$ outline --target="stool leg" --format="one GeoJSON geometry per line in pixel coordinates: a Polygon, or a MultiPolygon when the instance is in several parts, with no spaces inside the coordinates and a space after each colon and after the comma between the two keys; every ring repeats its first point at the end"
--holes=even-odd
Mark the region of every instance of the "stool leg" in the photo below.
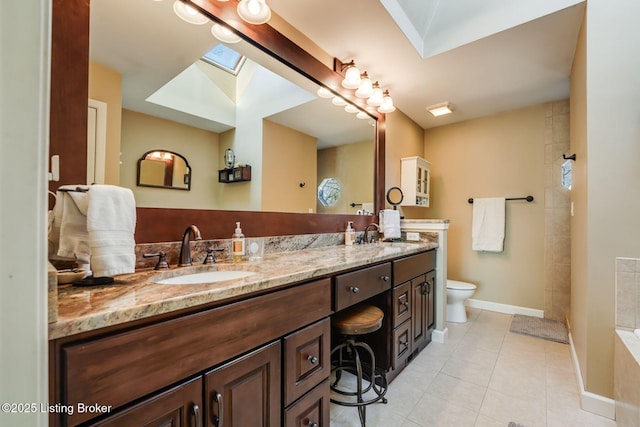
{"type": "MultiPolygon", "coordinates": [[[[363,375],[362,366],[359,354],[357,350],[357,344],[352,341],[349,344],[353,350],[356,368],[357,389],[356,393],[357,401],[360,405],[357,406],[361,425],[361,427],[366,427],[366,405],[361,404],[364,402],[363,397],[363,388],[362,383],[363,375]]],[[[371,387],[369,386],[365,392],[371,387]]]]}

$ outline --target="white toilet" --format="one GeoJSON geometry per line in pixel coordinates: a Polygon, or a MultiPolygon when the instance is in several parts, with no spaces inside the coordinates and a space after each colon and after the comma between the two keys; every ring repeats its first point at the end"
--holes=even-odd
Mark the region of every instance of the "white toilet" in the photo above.
{"type": "Polygon", "coordinates": [[[446,289],[447,298],[446,315],[446,320],[451,322],[460,323],[464,323],[467,321],[467,317],[464,302],[473,295],[476,289],[475,285],[470,283],[453,280],[447,280],[446,289]]]}

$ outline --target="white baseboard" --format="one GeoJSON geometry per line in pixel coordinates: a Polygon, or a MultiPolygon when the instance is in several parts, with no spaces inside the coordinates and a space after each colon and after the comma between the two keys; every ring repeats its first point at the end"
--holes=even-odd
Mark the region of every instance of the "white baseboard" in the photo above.
{"type": "Polygon", "coordinates": [[[580,396],[581,408],[586,411],[614,420],[615,420],[615,400],[586,391],[584,385],[582,378],[580,366],[577,356],[572,338],[571,332],[569,330],[569,337],[572,359],[578,384],[578,391],[580,396]]]}
{"type": "Polygon", "coordinates": [[[466,299],[466,304],[468,307],[508,314],[519,314],[542,318],[544,317],[544,311],[537,309],[492,302],[474,299],[466,299]]]}
{"type": "Polygon", "coordinates": [[[444,330],[438,330],[436,329],[432,331],[432,340],[433,342],[444,343],[447,341],[448,335],[448,328],[445,327],[444,330]]]}

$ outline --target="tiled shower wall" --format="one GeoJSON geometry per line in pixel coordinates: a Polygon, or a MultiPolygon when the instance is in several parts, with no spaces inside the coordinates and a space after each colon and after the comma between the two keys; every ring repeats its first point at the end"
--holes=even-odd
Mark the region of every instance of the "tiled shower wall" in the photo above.
{"type": "Polygon", "coordinates": [[[545,112],[545,227],[544,250],[544,268],[545,294],[544,309],[545,317],[555,320],[564,321],[570,309],[570,294],[571,290],[570,263],[571,258],[570,247],[570,190],[562,186],[562,172],[561,167],[565,160],[563,154],[569,155],[570,144],[569,121],[569,100],[564,100],[547,104],[545,112]]]}

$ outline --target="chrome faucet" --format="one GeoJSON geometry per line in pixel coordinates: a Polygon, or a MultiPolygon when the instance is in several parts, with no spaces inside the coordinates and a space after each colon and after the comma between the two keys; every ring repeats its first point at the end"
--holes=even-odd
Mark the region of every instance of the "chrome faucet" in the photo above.
{"type": "Polygon", "coordinates": [[[364,230],[363,243],[367,244],[368,243],[372,243],[372,238],[370,241],[368,234],[370,227],[371,227],[375,228],[376,232],[379,232],[380,228],[377,223],[372,223],[368,225],[367,226],[364,230]]]}
{"type": "Polygon", "coordinates": [[[201,234],[199,228],[195,225],[191,225],[187,227],[183,235],[181,247],[178,264],[181,267],[188,266],[192,265],[190,250],[190,238],[193,233],[194,240],[202,240],[201,234]]]}

